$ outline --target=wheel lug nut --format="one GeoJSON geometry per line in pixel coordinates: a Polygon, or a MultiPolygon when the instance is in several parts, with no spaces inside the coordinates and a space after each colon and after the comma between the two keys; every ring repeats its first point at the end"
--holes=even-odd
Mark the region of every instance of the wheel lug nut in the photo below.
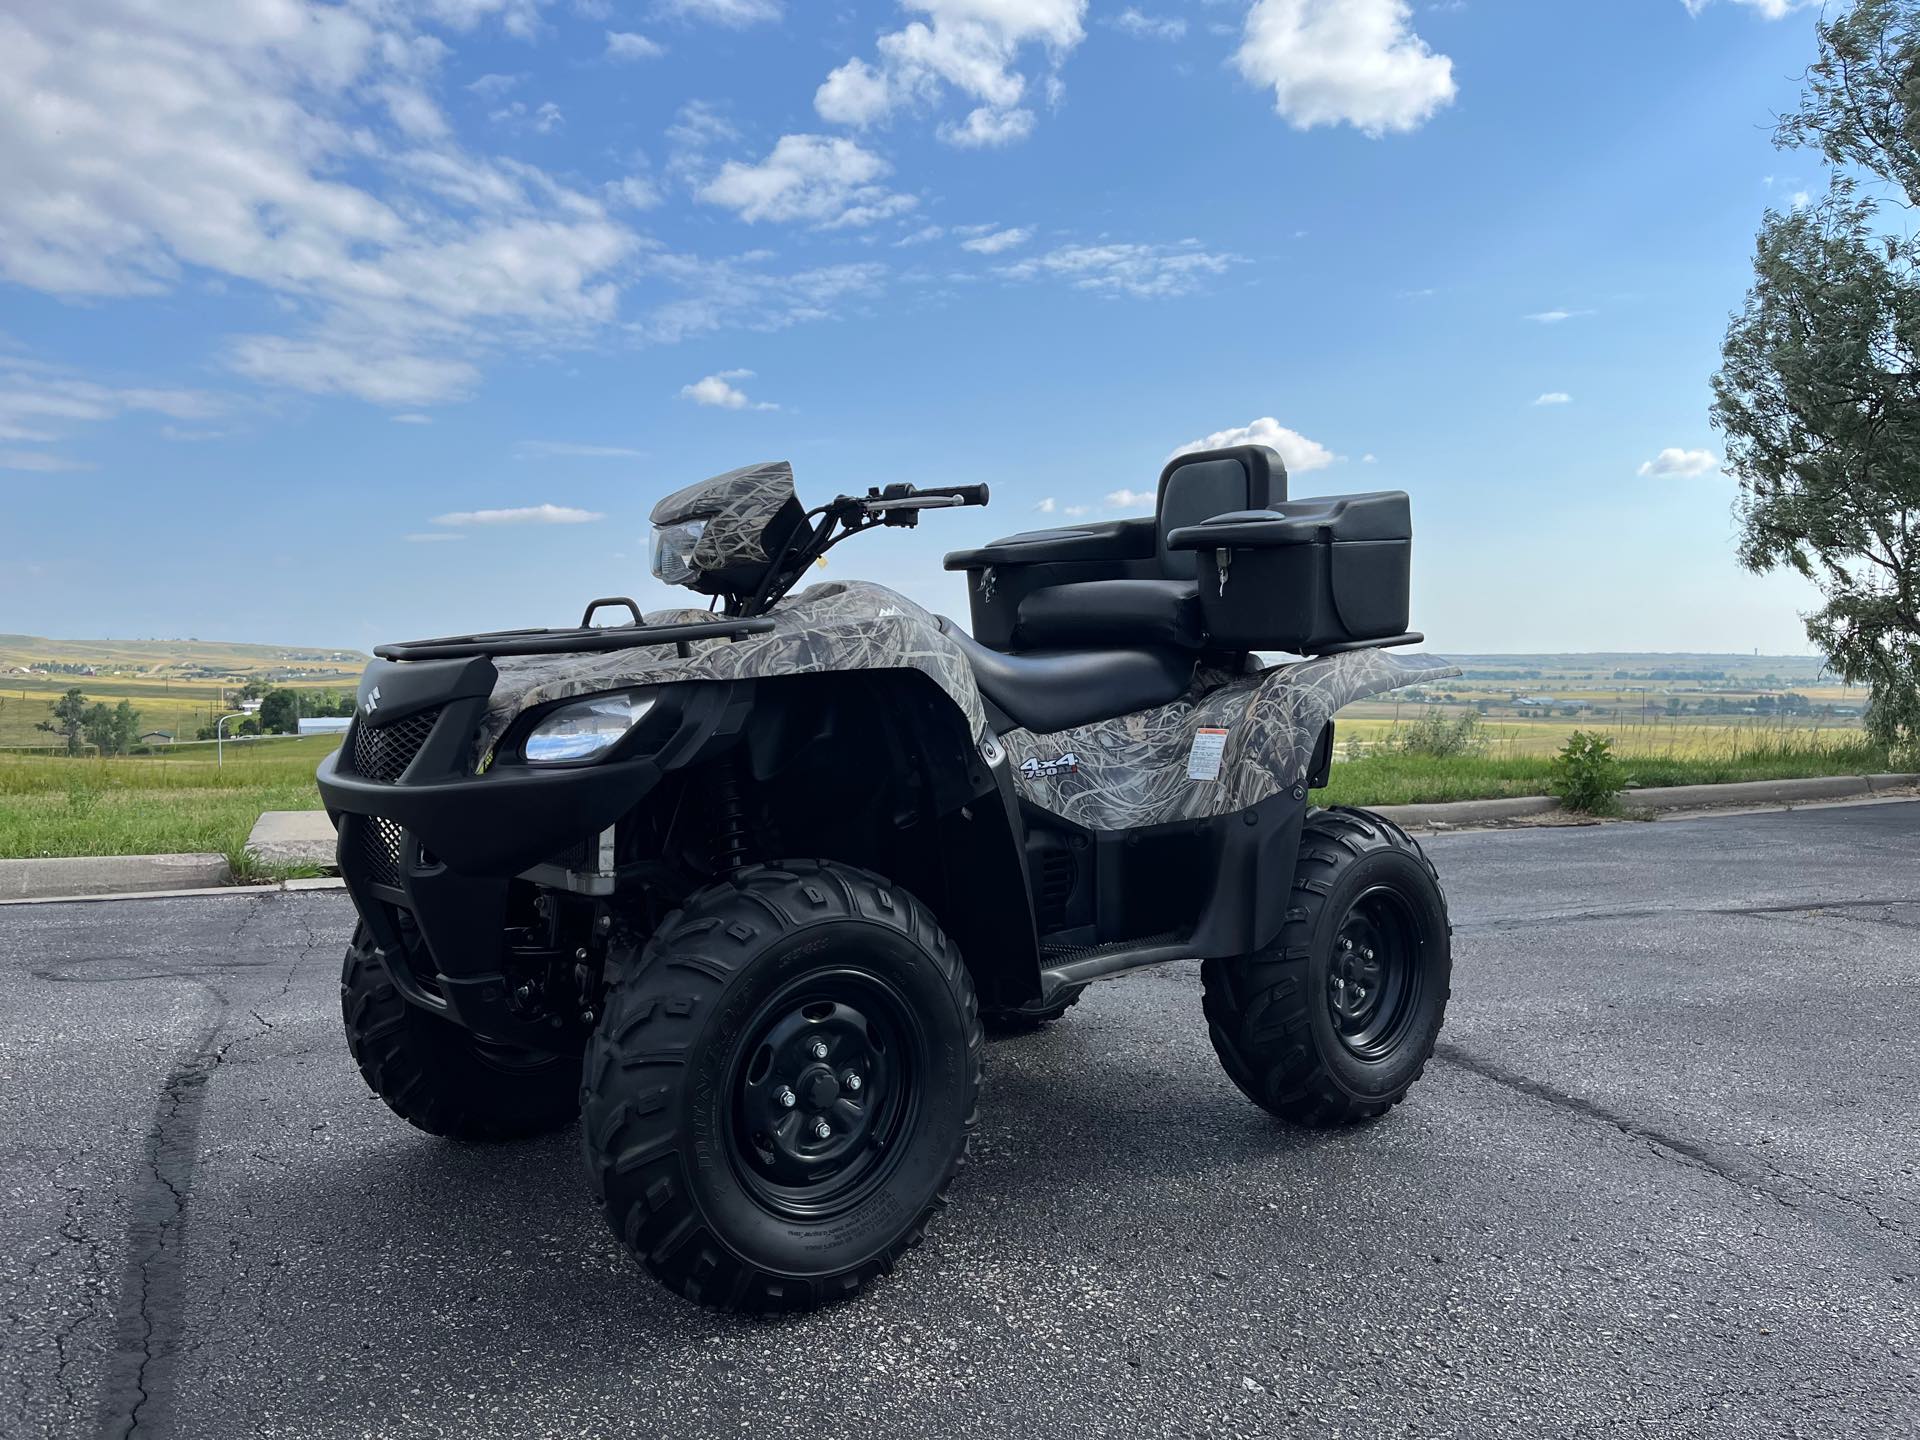
{"type": "Polygon", "coordinates": [[[812,1129],[814,1135],[817,1139],[824,1140],[829,1139],[832,1133],[831,1127],[825,1119],[819,1119],[814,1122],[812,1129]]]}
{"type": "Polygon", "coordinates": [[[850,1071],[843,1078],[844,1088],[851,1092],[857,1092],[862,1088],[864,1083],[863,1078],[859,1073],[850,1071]]]}
{"type": "Polygon", "coordinates": [[[824,1060],[829,1052],[827,1044],[822,1040],[815,1039],[810,1046],[810,1052],[814,1058],[824,1060]]]}
{"type": "Polygon", "coordinates": [[[783,1108],[793,1108],[797,1102],[796,1094],[789,1088],[783,1087],[774,1093],[776,1101],[783,1108]]]}

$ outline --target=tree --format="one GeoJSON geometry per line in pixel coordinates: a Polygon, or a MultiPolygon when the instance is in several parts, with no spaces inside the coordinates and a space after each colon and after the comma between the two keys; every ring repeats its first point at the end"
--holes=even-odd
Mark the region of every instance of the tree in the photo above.
{"type": "Polygon", "coordinates": [[[1727,465],[1739,482],[1740,560],[1755,572],[1791,567],[1820,586],[1826,604],[1804,618],[1808,634],[1844,680],[1872,686],[1867,725],[1876,739],[1893,746],[1920,741],[1920,238],[1881,231],[1882,209],[1920,205],[1920,93],[1909,81],[1920,64],[1920,0],[1856,0],[1850,11],[1816,25],[1820,54],[1808,74],[1799,110],[1780,121],[1775,144],[1819,151],[1831,168],[1828,191],[1815,205],[1766,215],[1756,245],[1754,285],[1728,330],[1714,390],[1713,423],[1727,438],[1727,465]]]}
{"type": "Polygon", "coordinates": [[[38,722],[36,729],[63,735],[68,755],[77,755],[80,751],[89,712],[89,704],[81,689],[75,687],[68,690],[61,699],[52,705],[50,720],[38,722]]]}
{"type": "Polygon", "coordinates": [[[265,694],[258,713],[259,731],[268,734],[297,732],[298,707],[297,698],[292,690],[276,689],[265,694]]]}
{"type": "Polygon", "coordinates": [[[87,740],[95,746],[101,755],[121,755],[129,752],[138,737],[139,713],[132,708],[129,701],[123,700],[110,709],[105,703],[96,703],[86,710],[84,725],[87,740]]]}

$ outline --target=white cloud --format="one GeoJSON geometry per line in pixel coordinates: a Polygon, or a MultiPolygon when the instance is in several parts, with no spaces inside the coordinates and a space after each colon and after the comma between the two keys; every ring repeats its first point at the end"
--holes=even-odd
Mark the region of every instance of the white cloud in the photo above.
{"type": "Polygon", "coordinates": [[[713,374],[682,387],[679,394],[701,406],[736,410],[751,409],[766,411],[777,410],[779,405],[769,402],[753,402],[747,394],[731,382],[752,378],[755,372],[745,369],[734,369],[713,374]]]}
{"type": "Polygon", "coordinates": [[[463,541],[468,538],[465,534],[443,531],[441,532],[419,532],[406,534],[403,538],[409,543],[442,543],[463,541]]]}
{"type": "Polygon", "coordinates": [[[526,74],[488,73],[469,83],[465,88],[490,103],[496,103],[526,80],[526,74]]]}
{"type": "Polygon", "coordinates": [[[887,275],[885,266],[870,262],[845,263],[782,274],[760,268],[767,256],[754,254],[732,258],[713,259],[659,251],[642,261],[642,274],[680,289],[681,297],[663,302],[628,327],[640,340],[666,344],[728,327],[773,331],[838,314],[845,304],[878,293],[887,275]]]}
{"type": "Polygon", "coordinates": [[[780,18],[781,7],[777,0],[656,0],[652,13],[661,16],[714,23],[733,28],[740,28],[780,18]]]}
{"type": "Polygon", "coordinates": [[[1043,498],[1032,507],[1034,511],[1045,514],[1055,513],[1058,507],[1054,497],[1049,496],[1043,498]]]}
{"type": "Polygon", "coordinates": [[[1164,298],[1196,292],[1208,277],[1224,273],[1239,257],[1205,251],[1192,241],[1171,246],[1125,243],[1066,246],[998,268],[999,275],[1015,280],[1058,279],[1080,289],[1139,298],[1164,298]]]}
{"type": "Polygon", "coordinates": [[[1537,407],[1543,407],[1564,406],[1572,403],[1572,396],[1565,392],[1548,392],[1540,395],[1531,403],[1537,407]]]}
{"type": "Polygon", "coordinates": [[[228,364],[237,372],[260,381],[313,392],[349,395],[379,405],[414,405],[461,397],[477,384],[481,371],[469,361],[395,350],[381,343],[325,338],[301,339],[269,335],[238,337],[228,348],[228,364]]]}
{"type": "Polygon", "coordinates": [[[46,452],[8,449],[0,451],[0,470],[51,473],[82,471],[96,468],[93,464],[46,452]]]}
{"type": "Polygon", "coordinates": [[[890,192],[876,182],[890,171],[886,161],[847,138],[809,135],[783,135],[765,159],[755,164],[729,160],[698,192],[699,200],[733,210],[745,221],[797,221],[828,229],[863,226],[910,209],[918,202],[913,196],[890,192]]]}
{"type": "Polygon", "coordinates": [[[519,458],[595,458],[618,459],[642,458],[646,452],[626,447],[570,442],[536,441],[522,441],[516,443],[515,452],[519,458]]]}
{"type": "Polygon", "coordinates": [[[1061,507],[1061,513],[1069,517],[1083,517],[1092,512],[1092,507],[1085,504],[1074,504],[1061,507]]]}
{"type": "Polygon", "coordinates": [[[631,61],[657,58],[665,54],[665,48],[649,38],[634,32],[619,32],[608,30],[606,34],[606,59],[617,61],[631,61]]]}
{"type": "Polygon", "coordinates": [[[993,255],[1024,245],[1033,236],[1030,228],[1012,227],[976,236],[961,242],[961,249],[980,254],[993,255]]]}
{"type": "Polygon", "coordinates": [[[1276,111],[1298,130],[1347,122],[1370,136],[1416,129],[1456,97],[1451,59],[1437,54],[1411,29],[1411,7],[1406,0],[1256,0],[1248,15],[1242,45],[1233,59],[1248,80],[1274,88],[1276,111]]]}
{"type": "Polygon", "coordinates": [[[1035,117],[1031,110],[1023,107],[1005,109],[983,106],[972,109],[961,123],[945,122],[937,130],[938,138],[955,147],[963,149],[1002,148],[1025,139],[1033,129],[1035,117]]]}
{"type": "Polygon", "coordinates": [[[1157,493],[1150,491],[1144,492],[1123,488],[1108,493],[1105,497],[1105,504],[1110,508],[1128,510],[1152,510],[1157,504],[1157,493]]]}
{"type": "Polygon", "coordinates": [[[662,203],[664,198],[659,189],[649,178],[639,175],[631,175],[609,183],[602,188],[609,204],[617,208],[640,210],[653,208],[662,203]]]}
{"type": "Polygon", "coordinates": [[[540,504],[524,507],[453,512],[433,517],[433,524],[454,527],[536,524],[543,525],[570,525],[594,522],[604,518],[603,514],[573,507],[540,504]]]}
{"type": "MultiPolygon", "coordinates": [[[[446,48],[401,5],[270,0],[255,3],[156,5],[140,0],[75,0],[0,14],[0,152],[8,156],[8,183],[0,189],[0,279],[61,296],[160,295],[206,278],[253,283],[277,300],[294,334],[238,336],[225,351],[235,369],[262,381],[412,405],[462,392],[478,377],[475,360],[495,348],[574,341],[615,317],[621,269],[640,243],[595,200],[512,158],[477,155],[452,140],[428,93],[446,48]]],[[[456,30],[492,22],[523,38],[537,30],[539,8],[526,0],[433,0],[425,13],[456,30]]],[[[552,102],[521,112],[533,128],[558,122],[552,102]]],[[[513,77],[483,77],[475,93],[503,95],[513,77]]]]}
{"type": "Polygon", "coordinates": [[[919,228],[893,242],[895,248],[919,245],[941,238],[946,232],[943,226],[930,224],[919,228]]]}
{"type": "Polygon", "coordinates": [[[394,413],[388,417],[391,422],[409,425],[431,425],[432,417],[426,414],[415,412],[394,413]]]}
{"type": "Polygon", "coordinates": [[[1133,7],[1129,7],[1109,22],[1115,28],[1136,38],[1169,41],[1179,40],[1187,33],[1187,22],[1184,18],[1150,16],[1133,7]]]}
{"type": "Polygon", "coordinates": [[[1590,310],[1549,309],[1545,311],[1528,314],[1521,318],[1533,323],[1545,325],[1554,325],[1563,323],[1571,319],[1591,316],[1594,312],[1590,310]]]}
{"type": "Polygon", "coordinates": [[[1720,461],[1708,450],[1670,447],[1662,450],[1653,460],[1641,464],[1638,472],[1641,477],[1659,477],[1696,478],[1719,469],[1720,461]]]}
{"type": "Polygon", "coordinates": [[[904,108],[934,108],[951,90],[976,102],[962,122],[944,122],[937,133],[947,143],[963,147],[1005,145],[1023,138],[1033,129],[1034,113],[1022,104],[1030,78],[1016,68],[1026,48],[1038,45],[1048,57],[1049,68],[1044,87],[1049,103],[1059,103],[1058,68],[1084,37],[1085,0],[902,0],[904,7],[927,16],[878,38],[874,62],[855,56],[830,73],[815,95],[815,111],[830,122],[862,127],[882,122],[904,108]]]}
{"type": "MultiPolygon", "coordinates": [[[[1741,5],[1756,11],[1763,17],[1770,20],[1779,20],[1798,10],[1810,8],[1821,3],[1821,0],[1728,0],[1728,2],[1741,5]]],[[[1680,0],[1691,16],[1700,14],[1714,0],[1680,0]]]]}
{"type": "Polygon", "coordinates": [[[1290,474],[1308,473],[1331,466],[1338,457],[1327,447],[1279,423],[1272,417],[1262,417],[1247,425],[1218,431],[1178,447],[1168,458],[1195,451],[1212,450],[1247,444],[1268,446],[1280,454],[1290,474]]]}

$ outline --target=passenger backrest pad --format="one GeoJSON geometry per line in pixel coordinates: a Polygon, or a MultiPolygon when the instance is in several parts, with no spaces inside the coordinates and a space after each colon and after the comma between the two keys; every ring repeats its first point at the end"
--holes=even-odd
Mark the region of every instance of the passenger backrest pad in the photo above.
{"type": "Polygon", "coordinates": [[[1165,540],[1172,530],[1235,511],[1263,508],[1288,499],[1287,473],[1280,454],[1265,446],[1248,445],[1210,451],[1198,451],[1176,456],[1163,470],[1157,490],[1156,556],[1161,575],[1171,579],[1195,579],[1198,559],[1194,551],[1169,551],[1165,540]]]}

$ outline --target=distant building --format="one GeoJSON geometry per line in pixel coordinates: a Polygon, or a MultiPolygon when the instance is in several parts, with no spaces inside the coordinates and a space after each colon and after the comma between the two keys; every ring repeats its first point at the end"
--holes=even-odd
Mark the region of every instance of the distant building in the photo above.
{"type": "Polygon", "coordinates": [[[139,734],[137,738],[140,743],[172,743],[175,737],[172,733],[161,730],[155,730],[139,734]]]}

